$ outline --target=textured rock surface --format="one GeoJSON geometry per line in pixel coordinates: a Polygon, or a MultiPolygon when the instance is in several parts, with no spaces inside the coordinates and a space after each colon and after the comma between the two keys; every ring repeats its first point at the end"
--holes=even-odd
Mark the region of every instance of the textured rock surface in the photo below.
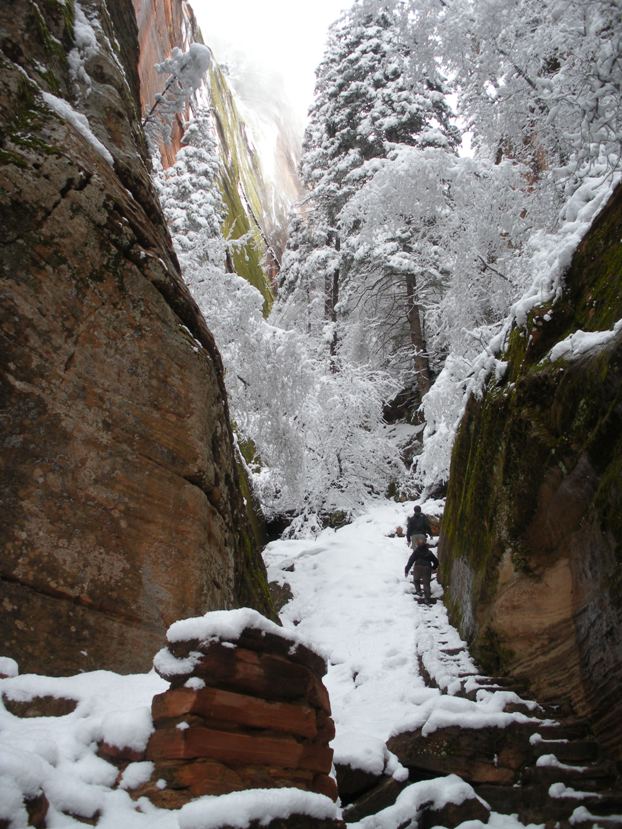
{"type": "Polygon", "coordinates": [[[330,775],[333,753],[328,744],[335,734],[328,697],[321,680],[327,670],[324,660],[313,652],[287,638],[248,628],[234,641],[200,643],[196,640],[179,641],[159,653],[155,661],[156,669],[165,679],[173,680],[173,688],[153,698],[152,717],[155,729],[144,752],[139,757],[130,749],[99,745],[100,754],[123,768],[131,761],[147,759],[155,765],[150,781],[133,792],[134,797],[146,796],[161,808],[179,808],[193,798],[202,795],[219,795],[251,788],[295,787],[337,799],[337,783],[330,775]],[[165,789],[157,783],[166,780],[165,789]]]}
{"type": "MultiPolygon", "coordinates": [[[[480,727],[468,728],[475,721],[459,716],[454,723],[438,721],[432,729],[429,720],[423,728],[394,735],[387,745],[409,769],[410,778],[415,780],[450,772],[459,774],[472,785],[474,790],[496,813],[517,815],[522,823],[562,827],[579,826],[591,829],[596,823],[585,809],[600,815],[598,826],[614,826],[622,801],[618,771],[594,738],[587,720],[576,716],[567,702],[543,706],[531,698],[524,684],[508,677],[483,675],[473,663],[463,642],[451,648],[432,637],[417,637],[416,646],[421,673],[428,687],[437,689],[450,698],[476,700],[490,706],[486,724],[480,720],[480,727]],[[574,813],[578,806],[586,813],[578,823],[574,813]]],[[[457,711],[463,706],[452,703],[447,709],[457,711]]]]}
{"type": "Polygon", "coordinates": [[[335,764],[335,769],[339,792],[341,802],[346,805],[352,802],[368,791],[375,787],[383,778],[383,774],[374,774],[366,770],[353,767],[347,764],[335,764]]]}
{"type": "Polygon", "coordinates": [[[135,28],[130,0],[107,4],[93,0],[80,3],[100,41],[98,50],[76,51],[70,6],[52,0],[43,7],[27,3],[1,7],[0,115],[2,120],[0,215],[3,231],[0,319],[0,378],[2,469],[0,544],[2,548],[0,631],[4,654],[18,658],[21,670],[60,674],[98,667],[130,672],[147,669],[168,625],[177,618],[244,603],[269,613],[264,572],[246,525],[233,452],[220,361],[211,336],[181,279],[149,177],[147,157],[138,117],[135,28]],[[68,117],[57,114],[54,99],[43,100],[42,90],[71,103],[68,117]],[[71,71],[82,59],[84,72],[71,71]]]}
{"type": "Polygon", "coordinates": [[[490,810],[481,800],[474,796],[466,799],[457,804],[447,803],[440,807],[435,807],[431,804],[423,807],[418,817],[417,829],[432,829],[432,827],[443,827],[447,829],[453,829],[468,821],[477,821],[483,824],[487,823],[490,815],[490,810]]]}
{"type": "MultiPolygon", "coordinates": [[[[408,780],[399,782],[390,777],[382,777],[374,787],[357,796],[344,810],[344,816],[347,823],[355,823],[370,815],[374,815],[393,804],[399,795],[409,784],[408,780]]],[[[344,802],[339,775],[339,769],[337,769],[339,794],[342,805],[344,802]]]]}
{"type": "Polygon", "coordinates": [[[387,744],[389,750],[396,754],[402,764],[411,769],[423,770],[441,775],[453,773],[458,775],[471,784],[480,783],[513,783],[517,781],[521,770],[533,754],[529,742],[529,732],[519,727],[464,729],[455,726],[440,729],[424,737],[420,731],[406,732],[391,737],[387,744]]]}
{"type": "Polygon", "coordinates": [[[569,696],[578,714],[591,717],[596,735],[620,758],[622,754],[622,604],[619,597],[622,573],[622,333],[606,347],[573,361],[545,359],[551,348],[576,330],[609,331],[622,316],[622,189],[618,189],[573,256],[561,299],[554,306],[538,308],[530,314],[526,330],[514,329],[508,349],[509,370],[502,384],[489,389],[481,403],[470,401],[454,450],[440,544],[441,574],[448,591],[452,618],[472,644],[474,653],[486,670],[507,672],[527,680],[541,700],[569,696]]]}
{"type": "Polygon", "coordinates": [[[39,717],[59,717],[64,716],[73,712],[77,706],[79,700],[62,698],[50,696],[36,696],[27,700],[14,700],[6,696],[2,696],[1,701],[4,708],[15,716],[24,718],[39,717]]]}
{"type": "MultiPolygon", "coordinates": [[[[156,96],[162,92],[166,82],[166,76],[157,72],[155,66],[169,57],[173,48],[188,46],[184,42],[187,32],[191,32],[197,27],[191,7],[183,0],[161,0],[155,3],[150,0],[133,0],[139,40],[138,66],[140,106],[142,114],[148,112],[156,100],[156,96]]],[[[171,126],[171,139],[169,143],[161,145],[162,160],[165,167],[172,165],[181,146],[183,131],[181,116],[175,118],[171,126]]]]}
{"type": "Polygon", "coordinates": [[[228,162],[222,166],[221,181],[221,191],[225,208],[223,231],[226,238],[238,239],[248,234],[249,242],[231,250],[227,267],[246,279],[259,290],[264,298],[264,311],[268,313],[273,301],[273,293],[263,265],[275,266],[274,254],[279,260],[285,240],[278,237],[278,230],[274,225],[277,213],[281,213],[281,222],[286,226],[284,219],[287,207],[279,204],[267,185],[262,172],[261,162],[255,149],[249,141],[248,129],[240,115],[236,99],[223,72],[218,65],[211,67],[209,74],[209,94],[212,105],[221,155],[228,162]]]}
{"type": "MultiPolygon", "coordinates": [[[[342,821],[334,819],[322,819],[301,815],[294,814],[287,818],[274,819],[266,823],[263,821],[252,821],[248,825],[248,829],[345,829],[345,825],[342,821]]],[[[232,825],[230,826],[224,826],[220,829],[238,829],[232,825]]]]}

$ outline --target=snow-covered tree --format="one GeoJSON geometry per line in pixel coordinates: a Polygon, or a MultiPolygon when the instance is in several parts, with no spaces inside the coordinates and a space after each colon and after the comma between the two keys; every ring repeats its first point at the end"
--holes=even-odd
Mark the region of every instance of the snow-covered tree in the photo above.
{"type": "MultiPolygon", "coordinates": [[[[426,352],[439,379],[429,391],[423,360],[416,366],[427,424],[427,448],[417,467],[421,484],[446,477],[453,434],[467,392],[498,366],[494,356],[510,310],[532,283],[536,238],[551,246],[561,224],[578,213],[578,193],[592,198],[599,173],[604,181],[619,169],[621,140],[619,3],[605,0],[596,3],[524,0],[510,6],[506,0],[388,3],[377,0],[360,1],[349,20],[391,18],[391,44],[400,43],[399,84],[424,78],[435,61],[452,71],[461,113],[473,136],[476,158],[456,158],[444,119],[436,114],[436,140],[429,140],[430,131],[400,135],[397,141],[383,141],[382,128],[389,122],[378,108],[368,121],[365,92],[382,108],[385,99],[355,74],[364,51],[356,41],[355,25],[342,36],[354,55],[339,53],[339,28],[318,77],[318,97],[312,113],[302,168],[310,194],[295,234],[304,261],[295,258],[284,287],[292,294],[303,282],[310,312],[321,313],[334,350],[337,324],[340,363],[368,364],[404,372],[403,356],[426,352]],[[332,287],[335,303],[331,319],[320,297],[332,287]],[[321,280],[321,264],[331,268],[321,280]]],[[[392,87],[393,99],[404,101],[401,88],[392,87]]],[[[292,317],[291,300],[284,305],[292,317]]]]}
{"type": "Polygon", "coordinates": [[[284,261],[279,304],[275,312],[280,319],[299,320],[326,343],[333,369],[340,369],[346,362],[386,369],[399,365],[399,376],[417,377],[422,393],[428,389],[430,380],[424,332],[424,296],[432,280],[417,252],[421,229],[408,222],[390,236],[363,243],[357,236],[357,224],[346,219],[347,204],[399,146],[442,147],[451,153],[459,137],[451,124],[444,81],[435,60],[414,60],[403,39],[401,19],[408,12],[404,3],[371,4],[360,0],[332,27],[326,54],[317,72],[316,94],[304,140],[301,173],[308,193],[292,226],[288,253],[284,261]],[[376,332],[369,343],[370,328],[376,332]]]}
{"type": "MultiPolygon", "coordinates": [[[[480,391],[485,380],[503,370],[497,359],[513,321],[525,321],[527,309],[556,295],[563,273],[563,265],[580,236],[581,215],[595,215],[588,202],[603,203],[603,195],[620,174],[622,135],[622,80],[620,6],[616,0],[536,0],[522,0],[510,4],[503,0],[443,0],[443,4],[428,5],[427,21],[435,32],[438,57],[455,77],[459,111],[472,135],[476,158],[452,185],[453,217],[451,238],[459,253],[447,291],[431,323],[435,331],[432,348],[447,350],[443,370],[422,405],[427,423],[423,455],[418,460],[418,481],[429,484],[446,480],[453,435],[467,396],[480,391]]],[[[426,0],[410,4],[415,14],[426,8],[426,0]]],[[[410,32],[411,48],[415,48],[417,36],[410,32]]]]}
{"type": "Polygon", "coordinates": [[[611,171],[620,166],[622,141],[622,110],[620,92],[622,77],[622,33],[619,0],[520,0],[510,3],[505,0],[447,0],[437,20],[444,61],[455,70],[460,86],[460,110],[474,132],[476,144],[482,151],[517,158],[531,165],[536,176],[544,169],[563,168],[567,176],[589,174],[593,164],[605,162],[611,171]]]}
{"type": "MultiPolygon", "coordinates": [[[[540,210],[535,193],[526,186],[526,168],[510,161],[497,164],[484,160],[454,156],[439,149],[404,148],[389,160],[351,201],[346,212],[350,220],[357,223],[361,255],[380,238],[393,237],[406,222],[421,230],[413,254],[420,286],[426,287],[428,340],[432,363],[438,375],[423,399],[427,439],[423,457],[417,459],[417,480],[425,485],[447,475],[453,432],[463,404],[463,395],[480,353],[500,330],[510,305],[519,298],[526,284],[521,259],[530,234],[540,221],[540,210]]],[[[384,283],[377,302],[391,300],[391,283],[384,283]]],[[[380,333],[388,331],[388,312],[377,318],[380,333]]]]}
{"type": "Polygon", "coordinates": [[[620,26],[617,0],[517,0],[358,0],[332,28],[326,55],[318,71],[316,93],[305,138],[301,170],[306,193],[291,222],[289,243],[283,261],[279,297],[269,322],[263,320],[259,293],[223,267],[227,246],[219,231],[218,169],[207,118],[188,133],[188,146],[165,177],[162,191],[185,276],[215,334],[226,368],[226,383],[239,436],[254,442],[260,462],[253,469],[255,486],[269,512],[301,512],[299,525],[312,528],[317,512],[353,508],[400,476],[395,453],[383,430],[382,404],[400,388],[417,385],[426,422],[424,451],[415,464],[416,480],[422,487],[446,481],[453,436],[467,395],[479,390],[488,377],[503,374],[499,353],[510,325],[544,296],[553,296],[584,214],[586,200],[602,201],[602,189],[620,170],[620,26]],[[451,77],[463,121],[473,135],[474,157],[458,157],[443,71],[451,77]]]}
{"type": "Polygon", "coordinates": [[[220,163],[212,116],[208,108],[203,108],[198,111],[193,119],[187,126],[183,139],[183,146],[177,155],[176,162],[159,176],[157,183],[161,200],[185,275],[191,287],[193,276],[201,266],[208,265],[223,267],[225,260],[225,244],[221,232],[224,213],[224,206],[218,187],[220,163]]]}
{"type": "Polygon", "coordinates": [[[382,492],[401,473],[391,443],[381,434],[382,399],[395,391],[389,380],[352,369],[338,375],[330,374],[316,339],[306,331],[272,325],[263,317],[263,297],[247,280],[225,270],[226,250],[241,240],[225,240],[222,235],[223,204],[218,189],[220,162],[211,113],[200,109],[184,133],[184,145],[173,165],[160,173],[157,183],[185,280],[204,315],[222,355],[230,406],[239,442],[254,445],[254,457],[247,454],[252,483],[267,514],[292,513],[303,515],[295,526],[301,532],[317,525],[316,515],[336,510],[350,511],[361,506],[371,494],[382,492]]]}
{"type": "Polygon", "coordinates": [[[165,144],[170,141],[172,123],[176,115],[184,111],[201,86],[205,75],[213,59],[212,51],[202,43],[195,42],[185,51],[176,46],[167,59],[156,65],[156,71],[167,77],[162,92],[157,95],[150,108],[143,119],[143,126],[149,138],[155,142],[162,140],[165,144]]]}

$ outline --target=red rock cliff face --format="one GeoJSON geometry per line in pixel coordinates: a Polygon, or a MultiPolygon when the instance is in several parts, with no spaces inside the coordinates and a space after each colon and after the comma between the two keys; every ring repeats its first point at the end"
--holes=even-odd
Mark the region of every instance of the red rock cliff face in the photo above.
{"type": "MultiPolygon", "coordinates": [[[[197,28],[192,10],[184,0],[162,0],[158,3],[151,0],[133,0],[139,40],[138,70],[140,81],[140,100],[142,113],[148,112],[165,85],[165,77],[156,71],[155,65],[167,59],[174,47],[187,48],[190,42],[197,40],[197,28]]],[[[164,166],[171,166],[181,145],[183,132],[179,118],[173,125],[170,144],[162,145],[160,149],[164,166]]]]}
{"type": "Polygon", "coordinates": [[[17,659],[22,670],[59,675],[97,667],[127,672],[148,669],[166,627],[177,618],[244,603],[269,613],[263,594],[263,568],[250,539],[238,483],[220,361],[210,333],[182,281],[149,176],[149,163],[139,122],[136,30],[130,0],[80,0],[98,47],[76,49],[74,22],[65,3],[51,0],[43,7],[21,3],[0,9],[0,115],[4,126],[0,147],[0,219],[3,229],[0,294],[0,440],[2,447],[0,523],[0,635],[3,653],[17,659]]]}

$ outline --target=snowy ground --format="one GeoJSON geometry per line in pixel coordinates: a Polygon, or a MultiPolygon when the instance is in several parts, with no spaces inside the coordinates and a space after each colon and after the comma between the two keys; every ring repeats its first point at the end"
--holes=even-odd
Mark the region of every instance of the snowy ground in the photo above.
{"type": "MultiPolygon", "coordinates": [[[[270,544],[264,554],[270,580],[290,584],[294,598],[281,611],[282,622],[315,645],[330,660],[326,679],[337,733],[334,741],[335,761],[405,780],[405,771],[385,747],[385,741],[394,733],[423,726],[424,732],[457,722],[475,727],[523,717],[500,713],[503,706],[502,694],[490,694],[475,702],[443,694],[437,689],[428,688],[417,670],[417,650],[427,655],[426,668],[442,681],[443,671],[434,654],[434,645],[452,648],[465,644],[449,622],[442,600],[431,606],[416,603],[412,581],[403,574],[410,551],[404,538],[389,537],[398,526],[404,527],[414,505],[383,502],[341,530],[326,530],[314,541],[280,541],[270,544]]],[[[394,806],[350,826],[357,829],[395,829],[413,815],[416,804],[432,800],[458,802],[474,790],[455,775],[414,784],[405,789],[394,806]]],[[[511,817],[493,814],[487,825],[475,820],[463,824],[464,829],[516,829],[525,825],[511,817]]],[[[442,502],[429,501],[421,505],[426,514],[441,514],[442,502]]],[[[460,671],[476,670],[468,657],[461,658],[460,671]]],[[[431,595],[440,598],[443,590],[433,577],[431,595]]]]}
{"type": "MultiPolygon", "coordinates": [[[[283,623],[329,658],[329,670],[326,679],[336,725],[335,760],[404,779],[405,771],[383,746],[392,732],[419,725],[430,730],[455,718],[484,723],[503,715],[492,697],[475,703],[427,688],[417,671],[416,648],[434,658],[427,644],[460,645],[458,633],[449,626],[442,601],[428,607],[414,602],[411,583],[403,575],[409,552],[405,539],[387,537],[399,525],[404,526],[413,506],[387,503],[376,506],[352,524],[337,531],[326,530],[314,541],[279,541],[268,545],[265,558],[271,580],[289,583],[295,597],[282,611],[283,623]]],[[[122,789],[112,790],[117,770],[95,754],[97,740],[143,747],[151,730],[149,707],[152,696],[168,687],[155,673],[125,677],[102,671],[64,679],[26,675],[0,680],[0,693],[16,700],[45,695],[78,699],[76,711],[63,717],[19,719],[0,706],[0,819],[10,820],[10,829],[28,826],[21,794],[33,795],[42,788],[51,804],[48,822],[49,829],[76,829],[85,825],[66,813],[89,818],[98,814],[98,826],[107,829],[205,829],[219,826],[225,814],[228,824],[243,827],[254,816],[278,815],[301,809],[318,816],[335,812],[328,798],[289,790],[200,798],[176,813],[155,809],[144,798],[134,803],[126,790],[148,778],[151,764],[135,762],[126,772],[122,789]]],[[[413,804],[436,798],[461,799],[470,787],[454,775],[406,787],[394,807],[354,825],[363,829],[396,829],[413,811],[413,804]]],[[[490,829],[516,829],[523,825],[510,817],[493,815],[490,829]]],[[[439,502],[423,504],[424,512],[440,511],[439,502]]],[[[441,588],[433,581],[433,594],[441,595],[441,588]]],[[[484,826],[471,820],[468,829],[484,826]]]]}
{"type": "MultiPolygon", "coordinates": [[[[337,762],[352,762],[379,774],[385,766],[384,744],[388,737],[412,712],[414,706],[420,705],[439,693],[426,688],[417,672],[415,656],[415,638],[418,627],[432,616],[445,613],[440,603],[430,607],[414,603],[412,581],[403,576],[410,551],[404,538],[386,537],[398,526],[404,526],[412,509],[390,503],[374,510],[338,531],[327,530],[314,541],[279,541],[268,546],[265,556],[270,581],[288,582],[295,597],[280,613],[285,627],[292,626],[329,658],[330,665],[326,681],[338,733],[333,745],[337,762]]],[[[433,594],[441,595],[441,588],[432,580],[433,594]]]]}

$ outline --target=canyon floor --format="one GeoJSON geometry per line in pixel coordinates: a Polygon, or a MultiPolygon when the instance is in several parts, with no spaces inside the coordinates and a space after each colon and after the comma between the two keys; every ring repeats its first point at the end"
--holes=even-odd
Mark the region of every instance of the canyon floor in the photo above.
{"type": "MultiPolygon", "coordinates": [[[[567,747],[574,735],[558,723],[553,710],[542,707],[509,682],[480,675],[457,631],[449,624],[440,586],[433,578],[434,605],[419,604],[404,569],[409,553],[405,539],[395,536],[395,528],[404,525],[413,505],[379,502],[349,525],[338,530],[327,529],[314,539],[274,541],[264,550],[269,579],[291,597],[281,610],[281,621],[328,660],[326,681],[335,722],[334,761],[343,801],[335,807],[328,798],[291,789],[250,791],[200,798],[175,811],[157,809],[144,798],[133,800],[129,793],[150,777],[151,763],[130,763],[120,780],[116,768],[97,755],[98,741],[143,748],[151,732],[150,701],[168,686],[155,672],[126,676],[100,671],[63,678],[19,674],[9,659],[0,660],[5,673],[15,673],[0,682],[0,825],[16,829],[30,825],[24,802],[42,791],[48,800],[47,828],[76,829],[87,822],[108,829],[209,829],[224,825],[245,827],[255,820],[305,813],[321,819],[343,813],[350,825],[364,829],[396,829],[403,826],[425,826],[420,809],[456,808],[468,803],[477,808],[464,811],[464,819],[436,825],[514,829],[545,824],[520,820],[512,797],[522,789],[511,781],[511,774],[519,775],[525,745],[537,749],[527,794],[572,806],[560,826],[609,826],[622,824],[622,818],[612,816],[616,803],[611,799],[602,820],[590,810],[599,796],[580,790],[589,768],[602,775],[602,765],[578,764],[567,747]],[[422,740],[432,742],[457,731],[464,752],[445,758],[446,769],[425,760],[407,761],[412,752],[423,758],[422,740]],[[487,759],[488,736],[518,731],[521,736],[487,759]],[[495,800],[478,819],[483,789],[476,790],[459,774],[462,765],[495,800]],[[566,746],[566,754],[555,755],[555,746],[566,746]],[[474,756],[466,750],[477,742],[474,756]]],[[[440,514],[442,502],[426,502],[423,512],[440,514]]]]}

